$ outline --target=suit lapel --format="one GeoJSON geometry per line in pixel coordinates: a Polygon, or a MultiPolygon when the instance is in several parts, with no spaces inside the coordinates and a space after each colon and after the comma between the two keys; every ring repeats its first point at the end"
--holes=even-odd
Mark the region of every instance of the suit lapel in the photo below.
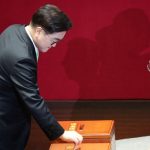
{"type": "Polygon", "coordinates": [[[35,61],[36,63],[37,61],[36,54],[34,46],[31,40],[27,34],[25,30],[25,26],[23,25],[24,26],[20,26],[19,30],[21,35],[21,37],[25,42],[31,51],[31,54],[35,61]]]}

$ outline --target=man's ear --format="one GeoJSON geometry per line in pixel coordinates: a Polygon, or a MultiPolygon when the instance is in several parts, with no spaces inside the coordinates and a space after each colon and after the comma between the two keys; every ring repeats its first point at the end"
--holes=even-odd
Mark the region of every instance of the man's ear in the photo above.
{"type": "Polygon", "coordinates": [[[35,28],[35,32],[38,36],[42,31],[43,30],[42,27],[39,26],[35,28]]]}

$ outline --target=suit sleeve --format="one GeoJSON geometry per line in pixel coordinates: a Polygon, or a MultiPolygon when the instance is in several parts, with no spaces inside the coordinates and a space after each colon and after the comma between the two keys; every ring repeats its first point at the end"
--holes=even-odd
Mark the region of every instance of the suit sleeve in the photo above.
{"type": "Polygon", "coordinates": [[[41,96],[40,96],[36,78],[37,76],[36,69],[36,65],[32,60],[28,59],[24,59],[17,61],[17,62],[14,66],[11,76],[11,79],[16,90],[21,98],[21,99],[33,116],[42,129],[46,134],[50,140],[52,140],[56,139],[63,134],[64,130],[59,124],[56,120],[54,116],[50,113],[48,107],[45,103],[41,96]]]}

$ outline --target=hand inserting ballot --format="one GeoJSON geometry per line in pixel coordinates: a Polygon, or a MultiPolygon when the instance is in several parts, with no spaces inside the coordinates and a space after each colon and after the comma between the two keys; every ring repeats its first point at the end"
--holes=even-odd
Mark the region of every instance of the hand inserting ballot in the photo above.
{"type": "Polygon", "coordinates": [[[81,136],[78,132],[74,131],[64,131],[64,132],[60,137],[61,140],[68,142],[74,142],[75,144],[74,150],[77,150],[80,144],[82,143],[83,139],[82,134],[81,136]]]}

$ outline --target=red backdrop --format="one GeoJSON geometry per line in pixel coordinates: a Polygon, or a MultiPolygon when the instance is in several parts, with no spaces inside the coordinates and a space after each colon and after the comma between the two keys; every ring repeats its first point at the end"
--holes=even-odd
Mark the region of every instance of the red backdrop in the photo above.
{"type": "Polygon", "coordinates": [[[98,99],[96,100],[105,99],[134,99],[139,98],[150,99],[150,74],[147,70],[147,64],[149,63],[150,55],[150,21],[149,23],[150,15],[150,0],[71,0],[14,0],[12,1],[0,0],[0,7],[1,5],[0,14],[1,21],[0,26],[0,32],[9,25],[19,23],[27,24],[30,20],[32,13],[40,6],[46,3],[50,3],[55,4],[65,11],[71,19],[73,23],[73,28],[66,36],[64,40],[58,44],[56,48],[50,49],[49,52],[40,55],[38,71],[38,79],[41,95],[46,99],[50,100],[57,99],[62,100],[66,99],[70,100],[81,99],[98,99]]]}

